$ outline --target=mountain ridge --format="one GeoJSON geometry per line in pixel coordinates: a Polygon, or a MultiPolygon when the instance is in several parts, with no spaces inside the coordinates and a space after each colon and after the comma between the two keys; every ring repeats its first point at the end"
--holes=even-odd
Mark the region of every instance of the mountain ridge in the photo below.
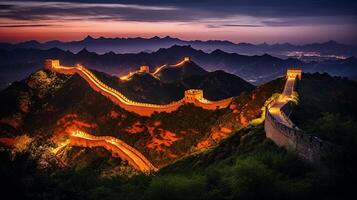
{"type": "Polygon", "coordinates": [[[357,69],[354,67],[357,62],[354,57],[338,60],[330,60],[318,62],[304,62],[294,58],[282,59],[272,56],[267,55],[257,56],[247,56],[234,53],[228,53],[221,50],[217,50],[210,53],[205,53],[204,51],[195,49],[190,46],[181,46],[175,45],[167,49],[162,48],[157,51],[152,53],[124,54],[117,54],[113,52],[100,55],[86,49],[76,54],[69,51],[64,51],[58,48],[53,48],[48,50],[28,49],[1,50],[0,58],[2,62],[0,65],[0,79],[4,81],[2,88],[15,80],[20,80],[33,71],[40,68],[43,64],[43,60],[50,58],[55,58],[60,59],[62,64],[72,66],[78,63],[90,68],[121,76],[136,70],[143,65],[148,65],[152,69],[160,66],[163,64],[179,63],[184,57],[188,57],[196,63],[208,71],[222,70],[236,75],[256,85],[258,85],[284,75],[287,68],[294,66],[300,68],[308,72],[326,72],[336,76],[345,76],[353,79],[357,78],[357,69]]]}
{"type": "Polygon", "coordinates": [[[94,38],[89,35],[81,40],[73,41],[63,41],[53,40],[45,42],[39,42],[35,40],[26,41],[13,44],[4,42],[0,44],[0,48],[8,49],[21,48],[30,48],[47,49],[55,47],[58,47],[64,50],[69,50],[73,52],[77,52],[84,48],[87,48],[91,51],[103,54],[112,51],[118,53],[137,53],[145,51],[151,52],[156,51],[160,48],[167,48],[173,45],[190,45],[197,49],[200,49],[206,52],[211,52],[217,49],[221,49],[225,51],[249,55],[260,55],[267,53],[281,58],[292,57],[286,53],[287,51],[292,52],[318,52],[322,55],[332,55],[349,57],[352,56],[357,56],[357,48],[356,46],[337,43],[336,41],[330,40],[326,42],[305,44],[299,45],[288,43],[277,43],[269,44],[265,43],[255,44],[242,42],[236,43],[225,40],[184,40],[168,36],[164,37],[155,36],[150,38],[137,37],[133,38],[110,38],[102,37],[94,38]]]}

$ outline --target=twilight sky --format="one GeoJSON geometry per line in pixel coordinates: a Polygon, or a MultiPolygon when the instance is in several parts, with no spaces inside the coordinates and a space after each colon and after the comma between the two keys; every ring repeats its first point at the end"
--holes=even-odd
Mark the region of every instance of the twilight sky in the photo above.
{"type": "Polygon", "coordinates": [[[167,36],[178,37],[182,39],[193,39],[208,40],[212,39],[229,40],[235,42],[267,43],[284,42],[290,42],[296,44],[327,41],[332,39],[347,44],[357,44],[357,0],[351,0],[165,0],[80,0],[70,1],[62,0],[52,1],[0,0],[0,42],[15,42],[33,39],[41,41],[56,40],[79,40],[88,35],[95,37],[138,37],[167,36]]]}

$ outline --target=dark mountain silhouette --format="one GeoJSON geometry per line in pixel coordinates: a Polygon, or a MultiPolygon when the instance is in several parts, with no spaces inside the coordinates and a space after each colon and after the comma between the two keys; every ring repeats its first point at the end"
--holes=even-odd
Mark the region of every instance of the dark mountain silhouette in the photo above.
{"type": "Polygon", "coordinates": [[[249,91],[253,89],[253,86],[249,83],[238,77],[232,74],[227,73],[221,70],[219,70],[203,75],[195,75],[183,80],[183,83],[191,88],[195,88],[202,89],[207,97],[211,100],[217,100],[229,97],[232,94],[239,94],[244,91],[249,91]]]}
{"type": "Polygon", "coordinates": [[[207,71],[223,70],[229,73],[234,74],[256,85],[269,81],[285,74],[287,68],[297,67],[309,72],[326,72],[332,75],[339,76],[345,76],[351,78],[356,78],[357,72],[357,62],[356,58],[352,57],[348,59],[334,60],[329,60],[318,62],[304,62],[297,59],[282,59],[266,54],[259,56],[246,56],[234,53],[228,53],[221,50],[216,50],[210,53],[205,53],[204,51],[195,49],[190,46],[178,46],[176,45],[166,49],[161,49],[152,53],[124,54],[116,54],[112,52],[100,55],[84,48],[76,54],[56,48],[47,50],[29,49],[0,50],[0,58],[2,62],[0,64],[0,80],[2,80],[2,88],[15,80],[22,79],[33,71],[42,67],[44,60],[50,58],[56,58],[61,60],[64,65],[74,65],[78,63],[82,64],[87,67],[115,75],[124,75],[132,71],[136,70],[142,65],[147,65],[151,67],[151,71],[164,64],[175,64],[181,62],[183,58],[187,56],[198,65],[203,67],[207,71]]]}
{"type": "Polygon", "coordinates": [[[245,81],[238,76],[221,71],[208,72],[193,62],[190,61],[176,67],[168,66],[168,68],[162,70],[161,76],[145,73],[136,73],[128,80],[122,81],[115,76],[111,76],[103,72],[93,71],[104,82],[111,87],[123,92],[128,97],[133,100],[141,102],[165,104],[182,99],[184,94],[184,91],[188,89],[204,89],[204,97],[210,100],[220,100],[234,96],[238,96],[241,92],[253,90],[255,87],[251,84],[245,81]]]}
{"type": "Polygon", "coordinates": [[[143,38],[139,37],[133,38],[108,38],[100,37],[96,39],[90,36],[88,36],[82,40],[66,42],[55,40],[42,43],[33,40],[14,44],[4,43],[0,43],[0,48],[8,49],[21,48],[27,48],[48,49],[56,47],[65,50],[69,50],[73,52],[77,52],[86,47],[90,51],[96,52],[101,54],[112,51],[118,53],[128,53],[151,52],[156,51],[161,48],[167,48],[173,45],[190,45],[196,49],[200,49],[206,52],[210,52],[216,49],[222,49],[223,51],[248,55],[261,55],[265,53],[284,58],[291,56],[295,57],[297,56],[290,53],[295,52],[317,52],[322,55],[312,59],[328,58],[330,56],[343,56],[348,57],[353,56],[357,56],[357,47],[348,45],[340,44],[334,41],[330,41],[323,43],[316,43],[301,45],[295,45],[288,43],[281,43],[271,44],[264,43],[260,44],[240,43],[234,43],[229,41],[215,40],[202,41],[200,40],[191,40],[189,41],[167,36],[161,38],[156,36],[151,38],[143,38]]]}
{"type": "Polygon", "coordinates": [[[183,63],[176,66],[177,65],[168,65],[162,68],[155,76],[157,76],[161,81],[170,83],[171,82],[176,82],[191,77],[189,76],[198,75],[204,75],[208,73],[207,71],[202,68],[192,61],[183,61],[183,63]]]}

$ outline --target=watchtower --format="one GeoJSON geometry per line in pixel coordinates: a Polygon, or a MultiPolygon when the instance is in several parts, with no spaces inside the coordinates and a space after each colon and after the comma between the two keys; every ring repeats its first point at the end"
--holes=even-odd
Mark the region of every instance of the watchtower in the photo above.
{"type": "Polygon", "coordinates": [[[44,68],[50,70],[55,67],[60,66],[60,61],[57,59],[46,59],[44,64],[44,68]]]}
{"type": "Polygon", "coordinates": [[[190,57],[184,57],[184,62],[189,62],[190,61],[190,57]]]}
{"type": "Polygon", "coordinates": [[[140,66],[139,72],[145,73],[149,73],[149,66],[143,65],[144,66],[140,66]]]}
{"type": "Polygon", "coordinates": [[[185,96],[185,101],[191,103],[195,102],[196,99],[202,99],[203,97],[203,90],[195,89],[188,89],[190,90],[186,90],[184,94],[185,96]]]}
{"type": "Polygon", "coordinates": [[[297,78],[301,80],[301,78],[302,70],[300,69],[288,69],[287,72],[287,78],[297,78]]]}

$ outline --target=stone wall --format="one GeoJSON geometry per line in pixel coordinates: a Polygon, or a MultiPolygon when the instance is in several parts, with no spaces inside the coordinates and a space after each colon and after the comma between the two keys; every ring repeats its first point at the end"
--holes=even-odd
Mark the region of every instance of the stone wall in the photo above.
{"type": "MultiPolygon", "coordinates": [[[[267,139],[268,137],[275,142],[278,146],[282,146],[288,149],[296,152],[303,158],[314,163],[320,163],[321,157],[322,155],[333,152],[335,150],[335,146],[331,143],[322,140],[315,136],[306,133],[302,130],[296,127],[294,124],[290,127],[286,125],[277,119],[269,112],[269,104],[266,108],[265,121],[264,125],[267,139]]],[[[280,109],[282,116],[292,123],[288,117],[292,110],[290,102],[288,102],[280,109]]]]}
{"type": "MultiPolygon", "coordinates": [[[[278,146],[282,146],[290,150],[296,151],[300,156],[307,160],[314,162],[319,162],[320,158],[323,154],[333,152],[334,148],[334,145],[326,141],[324,141],[310,134],[305,133],[304,131],[296,128],[291,128],[281,123],[274,118],[267,110],[266,113],[265,124],[264,124],[267,137],[273,140],[278,146]]],[[[289,104],[285,104],[287,105],[284,110],[290,112],[289,104]]]]}
{"type": "Polygon", "coordinates": [[[233,98],[228,98],[223,100],[217,101],[209,101],[203,98],[203,91],[187,90],[190,92],[185,92],[184,98],[178,101],[163,105],[154,104],[137,102],[130,100],[120,92],[108,86],[95,77],[95,75],[89,71],[89,70],[82,66],[70,67],[61,66],[58,60],[45,60],[45,68],[52,71],[60,73],[68,74],[72,74],[76,73],[80,75],[90,86],[94,90],[98,92],[102,95],[110,99],[110,100],[124,109],[128,111],[133,112],[142,116],[150,116],[156,112],[173,112],[186,103],[192,103],[202,108],[212,110],[224,108],[228,106],[231,102],[233,98]],[[192,93],[192,91],[196,91],[194,95],[186,96],[186,94],[192,93]]]}
{"type": "Polygon", "coordinates": [[[73,146],[78,146],[91,148],[96,147],[102,147],[111,152],[113,157],[119,157],[127,162],[136,169],[143,172],[148,173],[157,170],[146,157],[145,157],[138,151],[129,145],[122,141],[116,138],[109,136],[96,136],[85,133],[80,131],[76,131],[75,133],[70,135],[70,144],[73,146]]]}

